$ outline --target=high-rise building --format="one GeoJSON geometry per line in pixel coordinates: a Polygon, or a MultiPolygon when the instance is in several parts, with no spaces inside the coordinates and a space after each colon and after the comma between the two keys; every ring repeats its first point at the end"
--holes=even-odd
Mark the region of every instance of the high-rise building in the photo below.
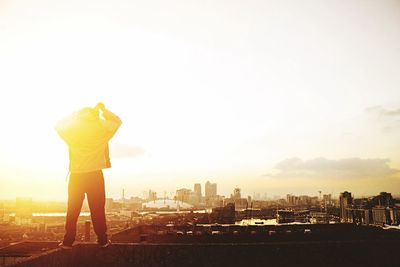
{"type": "Polygon", "coordinates": [[[157,193],[155,191],[149,190],[147,200],[149,201],[153,201],[157,200],[157,193]]]}
{"type": "Polygon", "coordinates": [[[205,185],[205,201],[207,206],[212,206],[212,205],[217,198],[217,184],[215,183],[210,183],[208,180],[205,185]]]}
{"type": "Polygon", "coordinates": [[[205,197],[208,198],[212,198],[217,196],[217,184],[215,183],[210,183],[208,180],[205,185],[205,197]]]}
{"type": "Polygon", "coordinates": [[[297,205],[299,201],[299,197],[294,195],[289,194],[288,193],[286,197],[287,199],[287,203],[290,205],[297,205]]]}
{"type": "Polygon", "coordinates": [[[233,194],[231,196],[232,199],[237,200],[235,199],[240,199],[241,197],[241,189],[237,187],[235,188],[234,189],[233,194]]]}
{"type": "Polygon", "coordinates": [[[340,206],[340,218],[341,222],[349,222],[349,217],[348,210],[346,209],[350,208],[353,201],[353,199],[350,192],[344,191],[346,192],[341,193],[340,196],[339,200],[340,206]]]}
{"type": "Polygon", "coordinates": [[[196,198],[197,204],[201,203],[202,195],[201,189],[201,185],[200,183],[196,183],[195,185],[194,183],[194,193],[196,198]]]}
{"type": "Polygon", "coordinates": [[[391,224],[390,213],[390,208],[384,207],[382,206],[372,207],[372,215],[374,223],[374,224],[378,225],[382,225],[382,226],[386,224],[389,225],[391,224]]]}

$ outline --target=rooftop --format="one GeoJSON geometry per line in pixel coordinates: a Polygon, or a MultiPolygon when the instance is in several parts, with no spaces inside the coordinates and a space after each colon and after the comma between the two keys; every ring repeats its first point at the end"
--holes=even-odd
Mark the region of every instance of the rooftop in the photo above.
{"type": "MultiPolygon", "coordinates": [[[[153,267],[164,266],[168,267],[183,266],[205,266],[209,267],[220,266],[336,266],[391,266],[395,263],[400,261],[400,255],[397,250],[400,245],[400,240],[354,240],[341,242],[325,240],[319,241],[244,243],[220,243],[160,244],[133,243],[119,244],[113,244],[106,249],[99,248],[95,243],[80,243],[74,246],[72,250],[63,250],[54,248],[41,253],[36,253],[12,263],[3,262],[4,256],[0,256],[0,266],[28,267],[81,267],[94,266],[98,267],[107,266],[121,267],[130,266],[153,267]]],[[[25,243],[26,247],[35,247],[35,251],[43,245],[47,249],[49,244],[30,242],[25,243]]],[[[19,244],[19,251],[25,245],[19,244]]]]}

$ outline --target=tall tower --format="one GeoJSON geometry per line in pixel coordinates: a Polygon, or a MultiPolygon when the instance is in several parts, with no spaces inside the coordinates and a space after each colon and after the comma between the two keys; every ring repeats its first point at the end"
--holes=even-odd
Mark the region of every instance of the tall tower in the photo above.
{"type": "Polygon", "coordinates": [[[205,184],[205,197],[208,198],[211,196],[211,184],[208,180],[205,184]]]}
{"type": "Polygon", "coordinates": [[[344,191],[346,192],[341,193],[340,196],[339,200],[340,206],[340,218],[341,222],[348,222],[349,220],[349,218],[347,208],[349,208],[353,201],[353,199],[350,192],[344,191]]]}
{"type": "Polygon", "coordinates": [[[206,204],[207,206],[211,206],[213,202],[216,198],[217,194],[217,184],[215,183],[210,183],[208,180],[205,185],[205,196],[206,204]]]}
{"type": "Polygon", "coordinates": [[[201,189],[201,185],[200,183],[196,183],[195,185],[194,183],[194,195],[195,193],[197,203],[201,203],[202,195],[201,189]]]}
{"type": "Polygon", "coordinates": [[[235,187],[232,195],[231,198],[236,199],[240,199],[241,197],[241,189],[238,187],[236,187],[236,189],[235,187]]]}

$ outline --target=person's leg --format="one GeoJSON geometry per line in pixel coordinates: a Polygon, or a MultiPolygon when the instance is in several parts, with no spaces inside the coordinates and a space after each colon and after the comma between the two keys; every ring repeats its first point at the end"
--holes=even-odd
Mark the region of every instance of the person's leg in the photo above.
{"type": "Polygon", "coordinates": [[[91,177],[89,184],[87,187],[87,194],[88,202],[91,214],[91,218],[93,223],[94,230],[97,236],[98,243],[103,244],[107,243],[108,239],[106,232],[107,230],[106,224],[105,209],[105,192],[104,179],[102,171],[93,172],[93,177],[91,177]]]}
{"type": "Polygon", "coordinates": [[[84,198],[84,190],[81,184],[80,178],[80,174],[71,174],[68,187],[68,204],[65,229],[66,232],[64,238],[63,244],[70,246],[75,241],[76,231],[76,226],[77,222],[81,209],[84,198]]]}

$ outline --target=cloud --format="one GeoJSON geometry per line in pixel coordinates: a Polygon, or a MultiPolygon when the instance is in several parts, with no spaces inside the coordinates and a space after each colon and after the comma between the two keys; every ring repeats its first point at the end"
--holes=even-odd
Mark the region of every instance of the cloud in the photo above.
{"type": "Polygon", "coordinates": [[[132,158],[144,155],[145,154],[145,150],[141,147],[133,146],[125,144],[113,144],[110,150],[111,157],[116,158],[132,158]]]}
{"type": "Polygon", "coordinates": [[[400,129],[400,108],[396,109],[387,109],[383,107],[378,105],[379,106],[372,106],[365,109],[367,113],[375,116],[377,120],[381,125],[383,131],[386,132],[393,132],[399,129],[400,129]]]}
{"type": "Polygon", "coordinates": [[[379,106],[374,106],[366,108],[366,112],[371,113],[377,114],[378,116],[385,117],[391,117],[400,116],[400,108],[396,109],[391,109],[393,110],[385,109],[384,107],[377,105],[379,106]]]}
{"type": "Polygon", "coordinates": [[[355,158],[347,158],[336,160],[332,160],[324,158],[317,158],[309,160],[303,160],[299,158],[288,158],[276,164],[275,169],[277,170],[277,174],[272,175],[270,174],[266,176],[281,177],[324,177],[329,178],[333,177],[338,178],[369,178],[373,177],[380,178],[392,176],[399,173],[400,171],[389,166],[390,159],[374,158],[367,159],[355,158]]]}

